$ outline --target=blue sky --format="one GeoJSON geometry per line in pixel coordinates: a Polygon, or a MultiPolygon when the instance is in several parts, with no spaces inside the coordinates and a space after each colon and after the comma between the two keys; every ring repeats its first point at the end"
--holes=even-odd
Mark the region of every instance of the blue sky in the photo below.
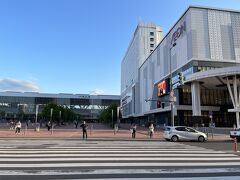
{"type": "Polygon", "coordinates": [[[47,93],[89,93],[91,92],[109,94],[120,94],[120,75],[121,61],[129,44],[130,40],[139,20],[151,22],[162,27],[166,34],[170,28],[178,19],[189,5],[202,5],[240,10],[240,0],[146,0],[0,0],[0,91],[12,90],[13,91],[37,91],[47,93]]]}

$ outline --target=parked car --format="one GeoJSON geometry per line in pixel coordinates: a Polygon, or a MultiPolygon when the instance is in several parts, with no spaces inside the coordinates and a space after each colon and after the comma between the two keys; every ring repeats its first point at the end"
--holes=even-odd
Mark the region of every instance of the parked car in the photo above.
{"type": "Polygon", "coordinates": [[[230,131],[230,137],[233,138],[237,138],[237,139],[240,143],[240,128],[238,129],[236,129],[232,131],[230,131]]]}
{"type": "Polygon", "coordinates": [[[203,142],[207,140],[207,135],[205,133],[201,132],[189,127],[181,126],[176,126],[172,127],[166,127],[164,133],[164,138],[167,140],[174,141],[172,142],[183,141],[196,141],[203,142]]]}

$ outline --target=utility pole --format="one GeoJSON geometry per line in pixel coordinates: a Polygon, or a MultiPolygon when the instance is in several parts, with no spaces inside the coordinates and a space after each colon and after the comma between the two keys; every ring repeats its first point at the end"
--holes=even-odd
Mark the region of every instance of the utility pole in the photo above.
{"type": "MultiPolygon", "coordinates": [[[[174,95],[174,93],[172,89],[172,64],[171,55],[171,51],[174,46],[176,46],[176,45],[175,41],[170,48],[170,60],[169,64],[170,63],[169,67],[171,68],[169,70],[170,74],[170,92],[169,99],[173,99],[174,95]]],[[[170,101],[171,113],[171,125],[174,126],[174,108],[173,110],[174,102],[172,101],[170,101]]]]}
{"type": "Polygon", "coordinates": [[[51,129],[51,134],[53,134],[53,124],[52,120],[53,108],[51,108],[50,115],[51,129]]]}
{"type": "Polygon", "coordinates": [[[112,111],[112,127],[114,127],[113,120],[113,108],[112,111]]]}

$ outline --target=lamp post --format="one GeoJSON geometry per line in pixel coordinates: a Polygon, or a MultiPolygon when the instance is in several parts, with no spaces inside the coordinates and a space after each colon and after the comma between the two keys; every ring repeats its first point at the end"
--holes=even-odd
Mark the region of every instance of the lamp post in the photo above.
{"type": "Polygon", "coordinates": [[[35,125],[36,126],[38,118],[39,105],[37,103],[36,108],[36,112],[35,125]]]}
{"type": "Polygon", "coordinates": [[[51,127],[51,134],[53,134],[53,124],[52,120],[53,108],[51,108],[50,113],[51,127]]]}
{"type": "Polygon", "coordinates": [[[113,108],[112,111],[112,127],[114,127],[113,120],[113,108]]]}
{"type": "MultiPolygon", "coordinates": [[[[170,63],[169,67],[170,69],[169,68],[170,76],[170,94],[169,99],[174,96],[174,93],[172,89],[172,67],[171,52],[172,48],[176,46],[176,42],[174,42],[170,48],[170,60],[169,64],[170,63]]],[[[174,102],[172,101],[170,102],[171,112],[171,125],[174,126],[174,114],[173,107],[174,109],[173,104],[174,102]]]]}
{"type": "Polygon", "coordinates": [[[59,121],[61,124],[61,109],[59,112],[59,121]]]}
{"type": "Polygon", "coordinates": [[[37,103],[36,107],[36,111],[35,124],[35,131],[39,131],[39,127],[37,123],[38,119],[38,117],[39,105],[37,103]]]}

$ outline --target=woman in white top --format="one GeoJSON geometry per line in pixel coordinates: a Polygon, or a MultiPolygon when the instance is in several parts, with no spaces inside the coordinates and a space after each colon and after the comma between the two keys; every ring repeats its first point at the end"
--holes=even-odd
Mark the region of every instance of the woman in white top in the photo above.
{"type": "Polygon", "coordinates": [[[154,131],[154,126],[151,122],[151,125],[149,127],[150,138],[152,138],[154,131]]]}
{"type": "Polygon", "coordinates": [[[16,130],[15,133],[20,133],[21,127],[21,122],[19,120],[16,124],[16,128],[15,126],[16,130]]]}

